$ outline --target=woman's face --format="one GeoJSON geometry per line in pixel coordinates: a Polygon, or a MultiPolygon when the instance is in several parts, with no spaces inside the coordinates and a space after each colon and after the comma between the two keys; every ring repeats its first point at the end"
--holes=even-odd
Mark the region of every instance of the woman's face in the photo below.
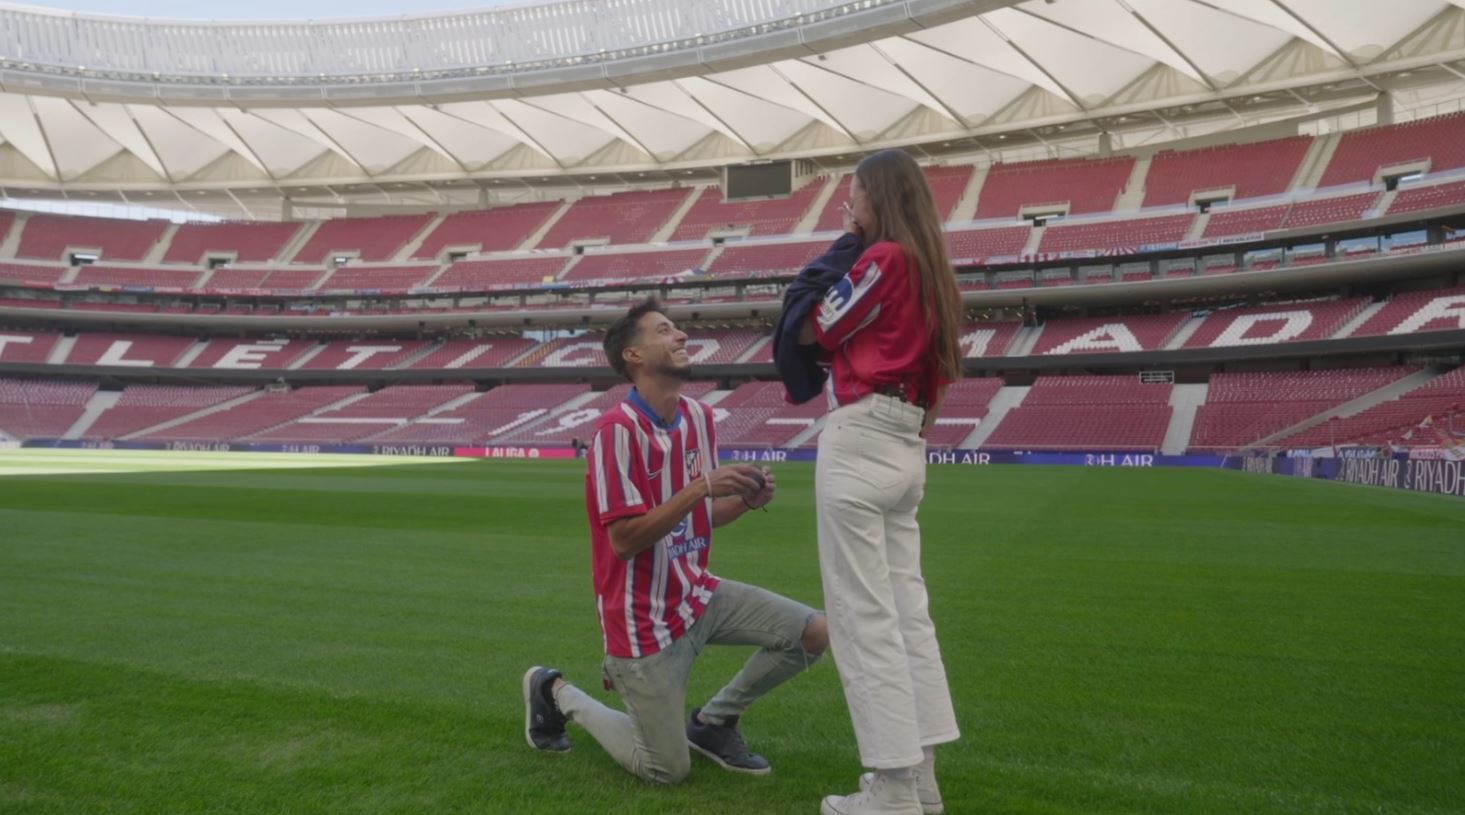
{"type": "Polygon", "coordinates": [[[878,225],[870,206],[866,193],[857,175],[852,182],[850,190],[850,206],[855,220],[859,225],[863,233],[868,236],[876,234],[878,225]]]}

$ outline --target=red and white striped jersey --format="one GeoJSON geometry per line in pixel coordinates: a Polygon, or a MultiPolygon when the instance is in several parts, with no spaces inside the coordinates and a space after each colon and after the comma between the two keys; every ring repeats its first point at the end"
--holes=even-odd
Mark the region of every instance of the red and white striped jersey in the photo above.
{"type": "Polygon", "coordinates": [[[627,561],[619,559],[611,547],[607,525],[618,519],[641,515],[664,503],[717,462],[712,408],[691,398],[681,396],[676,421],[664,425],[634,389],[627,399],[598,418],[587,458],[586,501],[591,532],[593,576],[597,607],[607,655],[636,659],[656,653],[683,635],[703,613],[719,581],[708,569],[712,531],[711,500],[704,500],[664,538],[627,561]]]}

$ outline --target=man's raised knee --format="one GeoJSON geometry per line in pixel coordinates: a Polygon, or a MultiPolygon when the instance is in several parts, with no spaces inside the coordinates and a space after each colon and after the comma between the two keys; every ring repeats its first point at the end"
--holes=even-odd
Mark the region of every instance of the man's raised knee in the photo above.
{"type": "Polygon", "coordinates": [[[801,641],[802,648],[806,653],[817,656],[821,655],[827,650],[829,643],[829,637],[826,616],[821,613],[817,613],[809,620],[802,634],[801,641]]]}

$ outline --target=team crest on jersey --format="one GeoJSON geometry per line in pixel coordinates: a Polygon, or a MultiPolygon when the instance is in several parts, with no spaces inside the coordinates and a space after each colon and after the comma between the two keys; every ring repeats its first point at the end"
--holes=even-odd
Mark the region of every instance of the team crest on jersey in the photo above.
{"type": "Polygon", "coordinates": [[[701,477],[701,459],[700,450],[696,449],[685,451],[685,465],[689,480],[701,477]]]}
{"type": "Polygon", "coordinates": [[[857,283],[851,281],[851,276],[847,275],[828,290],[818,308],[817,317],[821,327],[826,331],[848,312],[872,289],[882,276],[879,266],[871,262],[857,283]]]}

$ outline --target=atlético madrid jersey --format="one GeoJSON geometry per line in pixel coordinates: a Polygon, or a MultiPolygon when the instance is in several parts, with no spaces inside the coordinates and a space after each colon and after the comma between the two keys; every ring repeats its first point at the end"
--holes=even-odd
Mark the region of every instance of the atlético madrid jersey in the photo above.
{"type": "Polygon", "coordinates": [[[911,400],[921,399],[934,405],[939,386],[947,384],[940,376],[937,362],[931,351],[930,326],[912,289],[911,271],[900,245],[887,240],[868,246],[847,275],[827,292],[814,317],[816,341],[832,355],[830,384],[831,408],[854,403],[885,385],[901,386],[911,400]]]}
{"type": "Polygon", "coordinates": [[[689,397],[679,397],[679,412],[671,425],[662,423],[633,389],[628,399],[599,417],[587,457],[586,501],[592,540],[593,576],[597,608],[607,655],[624,658],[640,658],[656,653],[683,635],[703,613],[719,581],[708,569],[712,531],[711,500],[701,501],[667,536],[627,561],[619,559],[610,545],[608,525],[618,519],[641,515],[671,499],[677,492],[717,464],[712,408],[689,397]]]}

